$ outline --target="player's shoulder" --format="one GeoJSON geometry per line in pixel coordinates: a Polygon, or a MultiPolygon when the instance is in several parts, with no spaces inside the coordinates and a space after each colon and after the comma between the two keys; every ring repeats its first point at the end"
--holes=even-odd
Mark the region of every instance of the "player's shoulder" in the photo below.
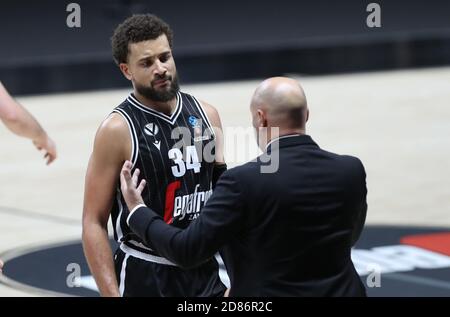
{"type": "Polygon", "coordinates": [[[216,108],[214,106],[207,102],[203,100],[199,100],[199,101],[207,116],[211,122],[212,126],[219,127],[221,127],[220,117],[218,112],[216,108]]]}
{"type": "Polygon", "coordinates": [[[217,109],[214,106],[207,102],[202,99],[198,98],[192,94],[180,91],[181,96],[190,100],[195,100],[195,102],[198,102],[202,109],[209,115],[218,115],[217,109]]]}
{"type": "Polygon", "coordinates": [[[96,138],[100,138],[105,141],[105,140],[118,141],[128,136],[129,132],[128,130],[128,126],[124,118],[120,114],[113,112],[101,123],[98,129],[97,133],[96,138]]]}
{"type": "Polygon", "coordinates": [[[199,99],[199,101],[204,110],[209,114],[210,113],[218,113],[217,109],[214,106],[207,102],[201,99],[199,99]]]}
{"type": "Polygon", "coordinates": [[[120,161],[129,158],[131,155],[130,133],[126,122],[118,113],[111,113],[100,125],[95,136],[93,152],[96,153],[96,157],[100,157],[106,160],[120,161]]]}
{"type": "Polygon", "coordinates": [[[199,104],[201,108],[205,111],[209,118],[210,117],[217,117],[218,119],[219,115],[217,109],[211,104],[202,99],[198,98],[195,96],[191,94],[183,92],[180,91],[180,94],[185,96],[185,98],[188,98],[196,100],[199,104]]]}

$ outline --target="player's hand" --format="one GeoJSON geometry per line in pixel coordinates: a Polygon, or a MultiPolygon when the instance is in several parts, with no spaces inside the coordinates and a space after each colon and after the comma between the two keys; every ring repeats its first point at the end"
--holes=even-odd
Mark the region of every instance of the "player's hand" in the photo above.
{"type": "Polygon", "coordinates": [[[138,177],[140,173],[140,170],[136,168],[132,176],[131,173],[131,169],[132,165],[131,162],[127,160],[124,164],[121,171],[120,175],[121,187],[122,194],[124,198],[129,210],[133,210],[136,206],[140,204],[144,204],[143,199],[141,195],[144,188],[145,188],[146,182],[143,178],[138,187],[138,177]]]}
{"type": "Polygon", "coordinates": [[[2,269],[4,264],[2,260],[0,260],[0,275],[2,273],[2,269]]]}
{"type": "Polygon", "coordinates": [[[33,140],[33,144],[35,145],[38,150],[44,150],[45,152],[44,158],[48,160],[47,161],[46,164],[49,165],[50,164],[56,159],[57,155],[56,147],[54,142],[51,138],[46,135],[43,138],[39,139],[33,140]]]}

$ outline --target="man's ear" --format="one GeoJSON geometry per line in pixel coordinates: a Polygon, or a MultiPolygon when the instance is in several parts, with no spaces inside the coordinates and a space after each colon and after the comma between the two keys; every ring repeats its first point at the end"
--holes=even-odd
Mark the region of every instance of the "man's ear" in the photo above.
{"type": "Polygon", "coordinates": [[[129,80],[133,79],[132,78],[132,76],[129,69],[128,64],[124,63],[120,63],[119,66],[120,69],[124,76],[129,80]]]}
{"type": "Polygon", "coordinates": [[[267,127],[267,118],[266,114],[263,110],[259,109],[257,110],[258,120],[258,127],[267,127]]]}
{"type": "Polygon", "coordinates": [[[309,116],[309,108],[307,108],[306,113],[306,118],[305,122],[308,122],[309,116]]]}

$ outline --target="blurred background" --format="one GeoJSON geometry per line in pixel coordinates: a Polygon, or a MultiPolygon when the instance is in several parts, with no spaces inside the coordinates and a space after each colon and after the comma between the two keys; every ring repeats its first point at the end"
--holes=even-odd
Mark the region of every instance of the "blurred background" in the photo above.
{"type": "Polygon", "coordinates": [[[3,82],[13,93],[24,94],[103,89],[128,86],[128,82],[121,76],[111,59],[110,38],[116,25],[133,13],[150,12],[160,16],[170,24],[175,33],[174,50],[181,78],[184,83],[260,78],[282,73],[298,73],[311,75],[445,65],[450,63],[450,2],[443,0],[415,0],[377,1],[381,9],[381,27],[368,28],[366,20],[370,13],[367,8],[371,1],[359,0],[334,1],[328,0],[308,1],[304,0],[267,2],[254,0],[241,1],[233,0],[219,2],[204,0],[171,2],[144,0],[78,0],[81,10],[81,28],[70,28],[66,26],[68,1],[42,0],[38,1],[4,0],[1,5],[0,16],[1,31],[0,72],[3,82]]]}
{"type": "MultiPolygon", "coordinates": [[[[69,1],[21,1],[3,0],[0,4],[0,81],[40,122],[57,143],[59,158],[48,168],[28,140],[19,138],[0,125],[0,258],[6,261],[4,275],[0,277],[0,296],[97,295],[83,256],[80,243],[84,177],[96,130],[102,121],[131,92],[131,86],[111,59],[110,38],[116,26],[132,13],[154,13],[169,23],[174,32],[174,53],[182,89],[214,105],[219,111],[225,129],[250,127],[249,102],[255,88],[266,77],[284,75],[298,79],[305,89],[311,113],[307,131],[325,150],[354,155],[363,160],[367,173],[369,211],[366,228],[353,256],[364,281],[367,276],[367,263],[375,263],[383,269],[381,287],[367,288],[371,296],[450,296],[450,226],[450,88],[450,2],[442,0],[427,1],[423,0],[369,1],[362,0],[328,1],[281,0],[269,2],[250,0],[206,1],[80,0],[81,27],[69,28],[67,24],[69,1]],[[81,266],[82,288],[69,288],[66,283],[68,263],[77,263],[81,266]],[[368,27],[367,20],[373,11],[367,9],[371,2],[380,6],[380,27],[368,27]]],[[[239,147],[226,141],[225,155],[230,168],[253,157],[240,156],[239,147]]],[[[256,146],[250,141],[248,151],[252,153],[256,146]]]]}

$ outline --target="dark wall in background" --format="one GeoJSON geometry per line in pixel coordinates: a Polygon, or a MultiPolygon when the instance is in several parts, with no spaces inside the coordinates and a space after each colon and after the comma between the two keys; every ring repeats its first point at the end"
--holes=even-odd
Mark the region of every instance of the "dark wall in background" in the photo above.
{"type": "Polygon", "coordinates": [[[441,65],[450,64],[450,1],[441,0],[429,1],[396,0],[382,1],[349,0],[341,1],[322,0],[310,1],[269,1],[243,0],[211,1],[201,0],[183,1],[121,0],[115,1],[87,0],[73,1],[53,0],[25,1],[1,0],[0,5],[0,79],[13,94],[21,94],[100,89],[129,86],[112,61],[109,40],[116,25],[133,13],[148,12],[157,14],[171,25],[175,33],[174,54],[182,83],[266,77],[288,73],[319,74],[441,65]],[[382,11],[382,28],[372,30],[366,26],[367,4],[372,2],[380,3],[382,11]],[[66,5],[76,1],[81,7],[81,28],[67,28],[66,23],[66,5]]]}

